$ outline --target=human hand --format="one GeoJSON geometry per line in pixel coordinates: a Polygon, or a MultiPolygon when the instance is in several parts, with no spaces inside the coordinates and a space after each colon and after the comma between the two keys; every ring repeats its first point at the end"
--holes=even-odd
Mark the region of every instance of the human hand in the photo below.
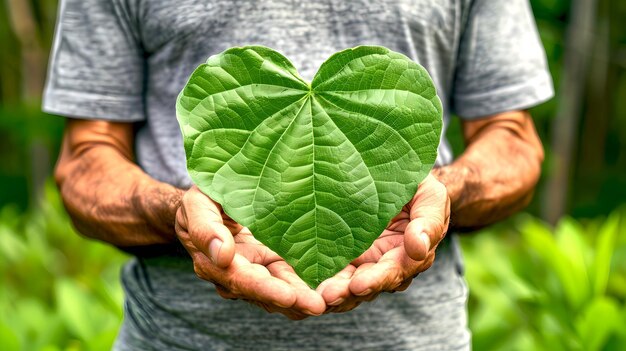
{"type": "Polygon", "coordinates": [[[450,209],[450,200],[446,187],[430,174],[420,185],[414,197],[390,223],[369,249],[336,275],[321,283],[317,289],[329,307],[326,312],[344,312],[356,308],[361,302],[373,300],[382,292],[392,292],[405,290],[411,283],[413,278],[430,267],[434,261],[436,248],[445,235],[449,225],[450,209]]]}
{"type": "Polygon", "coordinates": [[[322,314],[326,308],[326,304],[319,293],[311,289],[307,285],[282,258],[254,238],[249,230],[236,223],[223,212],[220,205],[213,201],[194,185],[184,196],[176,215],[176,234],[193,259],[195,272],[200,278],[214,283],[221,297],[231,299],[242,299],[257,305],[271,313],[279,312],[291,319],[302,319],[310,316],[322,314]]]}

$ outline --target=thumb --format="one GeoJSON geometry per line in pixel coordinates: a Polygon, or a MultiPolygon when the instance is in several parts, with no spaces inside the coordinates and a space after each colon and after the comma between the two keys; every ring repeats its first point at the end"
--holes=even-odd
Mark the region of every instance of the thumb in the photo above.
{"type": "Polygon", "coordinates": [[[421,184],[411,206],[410,213],[410,222],[405,231],[404,245],[408,256],[415,260],[420,261],[425,259],[432,248],[436,247],[445,235],[448,228],[450,211],[450,201],[444,185],[431,179],[421,184]]]}
{"type": "Polygon", "coordinates": [[[419,261],[425,260],[430,251],[439,241],[443,236],[440,226],[433,221],[426,218],[417,218],[409,223],[405,231],[404,244],[408,256],[414,260],[419,261]]]}
{"type": "Polygon", "coordinates": [[[229,229],[224,225],[220,206],[203,193],[194,185],[185,195],[183,199],[183,206],[187,219],[187,227],[190,238],[196,248],[210,258],[212,262],[221,268],[228,267],[233,260],[235,252],[235,244],[233,235],[229,229]]]}

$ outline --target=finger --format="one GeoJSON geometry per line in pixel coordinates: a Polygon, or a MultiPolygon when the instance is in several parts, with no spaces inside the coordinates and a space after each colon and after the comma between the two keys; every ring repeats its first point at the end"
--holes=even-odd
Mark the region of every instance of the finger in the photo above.
{"type": "Polygon", "coordinates": [[[430,250],[436,247],[445,235],[448,227],[450,211],[449,206],[449,198],[444,186],[440,182],[436,182],[424,186],[431,186],[430,190],[424,190],[421,195],[418,191],[417,199],[411,207],[410,216],[411,221],[406,228],[404,238],[404,245],[408,256],[417,261],[421,261],[426,258],[430,250]]]}
{"type": "Polygon", "coordinates": [[[193,221],[190,221],[189,235],[192,242],[198,249],[211,259],[212,263],[221,268],[225,268],[229,266],[233,260],[235,253],[235,245],[233,237],[229,230],[225,227],[216,223],[205,223],[203,228],[200,223],[191,224],[193,221]]]}
{"type": "Polygon", "coordinates": [[[235,255],[232,265],[228,268],[226,276],[217,281],[227,288],[233,293],[240,296],[245,299],[253,300],[286,308],[292,307],[295,303],[297,297],[294,288],[284,281],[272,276],[266,267],[258,264],[252,264],[240,255],[235,255]]]}
{"type": "MultiPolygon", "coordinates": [[[[356,266],[351,278],[347,283],[349,293],[345,300],[336,305],[330,305],[326,312],[333,313],[340,313],[347,312],[356,308],[364,301],[370,301],[376,297],[378,293],[367,294],[363,296],[357,296],[351,292],[349,287],[351,282],[356,276],[361,275],[367,276],[369,269],[375,265],[375,263],[368,262],[356,266]]],[[[333,299],[332,295],[329,299],[333,299]]]]}
{"type": "Polygon", "coordinates": [[[220,210],[215,202],[201,192],[194,186],[187,192],[183,198],[183,207],[186,217],[187,229],[191,240],[193,244],[219,267],[224,268],[228,266],[232,261],[235,253],[235,245],[232,233],[223,225],[220,210]]]}
{"type": "Polygon", "coordinates": [[[206,280],[215,284],[218,294],[225,299],[239,299],[253,301],[272,307],[272,311],[276,311],[286,314],[287,311],[278,311],[279,308],[287,308],[292,306],[295,301],[295,295],[292,288],[286,283],[276,278],[272,277],[269,272],[264,266],[256,264],[252,264],[239,254],[236,255],[231,265],[225,269],[215,266],[205,255],[198,251],[191,251],[190,253],[194,262],[194,271],[200,278],[206,280]]]}
{"type": "Polygon", "coordinates": [[[350,281],[357,267],[349,265],[334,276],[326,280],[318,286],[317,290],[327,305],[332,306],[337,306],[343,303],[352,295],[349,288],[350,281]]]}
{"type": "Polygon", "coordinates": [[[215,203],[221,214],[223,223],[233,234],[238,233],[242,231],[244,227],[243,226],[236,222],[222,211],[221,206],[217,203],[215,203]]]}
{"type": "Polygon", "coordinates": [[[236,300],[240,298],[240,296],[236,295],[229,291],[227,289],[216,283],[214,283],[216,291],[221,297],[225,299],[236,300]]]}
{"type": "Polygon", "coordinates": [[[279,313],[285,316],[291,320],[302,320],[311,316],[294,310],[290,308],[284,308],[273,305],[270,305],[256,301],[252,301],[248,300],[247,302],[249,302],[261,307],[265,310],[270,313],[279,313]]]}
{"type": "Polygon", "coordinates": [[[425,259],[431,248],[431,237],[425,230],[423,221],[421,219],[417,219],[410,222],[405,231],[404,238],[404,246],[408,256],[417,261],[421,261],[425,259]]]}
{"type": "MultiPolygon", "coordinates": [[[[254,305],[264,310],[268,313],[279,313],[292,320],[301,320],[310,317],[304,314],[296,312],[290,309],[267,304],[267,303],[254,300],[244,299],[240,299],[252,305],[254,305]]],[[[221,292],[220,295],[221,297],[221,292]]]]}
{"type": "Polygon", "coordinates": [[[353,296],[347,300],[343,303],[337,306],[332,306],[327,309],[327,313],[342,313],[350,311],[354,309],[360,305],[364,300],[359,297],[355,297],[353,296]]]}
{"type": "MultiPolygon", "coordinates": [[[[230,300],[242,300],[262,308],[269,313],[280,313],[293,320],[301,320],[309,316],[303,313],[298,312],[288,308],[283,308],[274,303],[263,302],[259,300],[255,300],[254,297],[248,296],[244,294],[240,291],[236,294],[232,292],[227,288],[218,283],[216,279],[210,278],[214,275],[207,273],[203,269],[195,271],[200,277],[211,282],[215,285],[215,289],[220,297],[230,300]]],[[[197,262],[203,262],[206,264],[210,264],[205,256],[197,257],[197,262]]],[[[194,255],[198,256],[199,254],[194,255]]]]}
{"type": "Polygon", "coordinates": [[[180,206],[176,213],[175,222],[175,227],[176,231],[187,231],[188,224],[187,223],[187,217],[184,208],[184,206],[180,206]]]}
{"type": "Polygon", "coordinates": [[[438,181],[430,174],[420,185],[416,194],[410,203],[410,221],[420,217],[428,217],[432,215],[438,216],[442,219],[449,217],[450,207],[450,199],[445,185],[438,181]]]}
{"type": "Polygon", "coordinates": [[[301,320],[306,318],[310,316],[300,313],[299,313],[292,310],[271,305],[257,301],[249,300],[243,300],[249,303],[257,306],[263,309],[269,313],[280,313],[282,314],[291,320],[301,320]]]}
{"type": "Polygon", "coordinates": [[[358,274],[355,274],[349,286],[351,292],[358,296],[363,296],[377,293],[383,291],[390,291],[396,288],[406,279],[405,274],[405,269],[409,266],[415,265],[416,262],[410,262],[403,253],[401,248],[396,248],[386,253],[378,263],[374,264],[367,269],[358,274]]]}
{"type": "Polygon", "coordinates": [[[432,216],[431,218],[417,218],[410,222],[404,234],[404,249],[409,257],[416,261],[422,261],[427,258],[432,249],[437,247],[446,234],[447,228],[447,222],[442,222],[432,216]]]}
{"type": "Polygon", "coordinates": [[[397,287],[393,290],[398,291],[405,291],[411,284],[413,280],[413,277],[410,277],[397,287]]]}
{"type": "Polygon", "coordinates": [[[376,264],[372,262],[367,262],[369,263],[364,263],[357,266],[356,265],[357,268],[353,274],[352,280],[353,279],[354,279],[359,275],[365,273],[367,273],[368,269],[374,266],[376,264]]]}
{"type": "Polygon", "coordinates": [[[186,220],[186,216],[183,214],[182,207],[180,207],[177,212],[176,216],[175,227],[175,231],[178,238],[181,243],[190,254],[198,251],[194,244],[192,243],[186,228],[187,228],[186,220]]]}
{"type": "Polygon", "coordinates": [[[285,261],[278,261],[266,266],[271,274],[271,275],[286,282],[292,286],[296,294],[296,301],[291,308],[303,312],[308,315],[320,315],[325,311],[326,307],[324,300],[320,294],[308,286],[295,272],[292,267],[288,265],[285,261]]]}
{"type": "Polygon", "coordinates": [[[276,311],[282,314],[288,318],[288,319],[296,321],[302,320],[307,318],[311,316],[306,314],[295,312],[293,310],[287,309],[280,309],[276,311]]]}
{"type": "Polygon", "coordinates": [[[255,242],[250,242],[250,238],[253,238],[252,235],[238,235],[234,238],[237,244],[237,254],[241,255],[251,263],[255,263],[266,266],[278,261],[284,261],[279,255],[261,243],[255,242]]]}

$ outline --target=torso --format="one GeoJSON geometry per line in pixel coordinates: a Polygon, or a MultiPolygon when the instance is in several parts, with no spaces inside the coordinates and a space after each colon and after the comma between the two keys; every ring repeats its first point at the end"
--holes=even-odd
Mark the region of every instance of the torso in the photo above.
{"type": "MultiPolygon", "coordinates": [[[[135,7],[129,9],[140,24],[135,30],[144,48],[147,59],[146,110],[150,128],[141,130],[138,136],[138,161],[147,172],[156,178],[182,187],[190,185],[185,168],[185,161],[174,110],[176,97],[190,73],[210,56],[232,47],[252,44],[270,46],[288,57],[305,79],[311,79],[322,62],[335,52],[358,45],[381,45],[404,54],[425,66],[433,78],[444,107],[447,123],[447,102],[454,75],[454,68],[466,2],[457,0],[354,0],[350,1],[328,0],[314,1],[292,0],[271,1],[265,0],[219,0],[213,1],[181,0],[177,1],[142,1],[135,7]]],[[[451,162],[450,151],[445,141],[440,148],[439,164],[451,162]]]]}

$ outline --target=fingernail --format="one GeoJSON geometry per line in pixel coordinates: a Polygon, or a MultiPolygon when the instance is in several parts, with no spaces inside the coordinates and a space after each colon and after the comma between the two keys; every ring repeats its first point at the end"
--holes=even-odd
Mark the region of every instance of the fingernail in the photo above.
{"type": "Polygon", "coordinates": [[[422,240],[427,250],[428,251],[429,251],[431,247],[430,246],[430,239],[428,235],[425,233],[423,232],[419,234],[420,239],[422,240]]]}
{"type": "Polygon", "coordinates": [[[334,306],[335,306],[340,304],[344,302],[345,300],[345,298],[339,298],[335,300],[328,304],[334,306]]]}
{"type": "Polygon", "coordinates": [[[372,289],[367,289],[362,292],[356,295],[362,296],[369,295],[372,291],[372,289]]]}
{"type": "Polygon", "coordinates": [[[214,239],[210,242],[209,247],[209,251],[210,259],[214,262],[212,263],[217,263],[217,261],[223,242],[219,239],[214,239]]]}

